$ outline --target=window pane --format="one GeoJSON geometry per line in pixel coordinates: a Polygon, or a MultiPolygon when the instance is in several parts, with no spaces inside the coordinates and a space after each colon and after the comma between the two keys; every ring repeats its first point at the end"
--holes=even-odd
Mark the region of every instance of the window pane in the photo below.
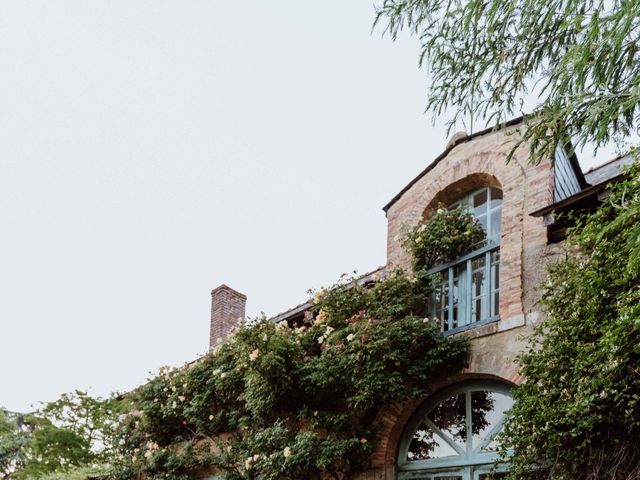
{"type": "Polygon", "coordinates": [[[449,329],[448,325],[449,311],[448,306],[449,302],[448,295],[449,290],[448,285],[449,279],[448,270],[446,270],[437,275],[435,280],[433,281],[438,282],[433,295],[434,309],[434,315],[441,323],[443,331],[447,331],[449,329]]]}
{"type": "Polygon", "coordinates": [[[479,476],[479,480],[498,480],[503,479],[507,477],[507,473],[485,473],[487,474],[482,474],[479,476]]]}
{"type": "Polygon", "coordinates": [[[493,210],[490,214],[490,225],[489,238],[496,238],[500,235],[501,229],[501,209],[496,209],[498,210],[493,210]]]}
{"type": "Polygon", "coordinates": [[[501,393],[488,391],[476,391],[471,393],[472,409],[472,417],[473,447],[476,448],[483,442],[503,418],[506,411],[510,409],[513,404],[513,399],[507,395],[501,393]]]}
{"type": "Polygon", "coordinates": [[[414,435],[408,450],[407,456],[407,460],[411,461],[445,457],[458,455],[457,452],[440,437],[432,431],[423,423],[421,423],[414,435]]]}
{"type": "Polygon", "coordinates": [[[485,239],[487,236],[487,216],[485,213],[484,215],[478,216],[476,218],[479,224],[481,225],[485,235],[485,239]]]}
{"type": "Polygon", "coordinates": [[[467,261],[461,264],[456,266],[452,269],[454,277],[453,278],[453,321],[452,328],[468,324],[468,315],[467,310],[470,298],[470,294],[467,287],[467,261]]]}
{"type": "MultiPolygon", "coordinates": [[[[469,260],[449,268],[449,273],[451,292],[446,292],[450,297],[444,295],[444,284],[438,296],[442,301],[435,307],[430,308],[429,312],[436,315],[443,323],[443,331],[449,331],[498,315],[499,293],[499,280],[498,275],[499,253],[491,256],[491,265],[485,265],[490,260],[488,256],[478,260],[469,260]]],[[[460,198],[455,202],[451,204],[449,208],[463,208],[471,213],[485,232],[484,239],[472,246],[471,250],[479,249],[488,245],[490,240],[499,244],[501,232],[501,206],[503,199],[503,192],[498,188],[486,187],[470,193],[460,198]]]]}
{"type": "Polygon", "coordinates": [[[496,316],[499,315],[499,292],[494,292],[492,295],[492,316],[496,316]]]}
{"type": "Polygon", "coordinates": [[[500,251],[498,249],[497,251],[491,252],[491,265],[492,285],[492,289],[496,290],[500,288],[499,277],[500,251]]]}
{"type": "Polygon", "coordinates": [[[487,317],[486,310],[486,300],[485,261],[485,256],[484,255],[472,259],[472,303],[471,320],[472,322],[479,321],[487,317]]]}
{"type": "Polygon", "coordinates": [[[460,394],[451,397],[443,401],[429,413],[428,417],[438,428],[463,449],[466,448],[466,420],[465,394],[460,394]]]}
{"type": "Polygon", "coordinates": [[[499,295],[500,281],[499,276],[500,254],[499,250],[491,253],[491,315],[495,316],[499,314],[499,295]]]}
{"type": "Polygon", "coordinates": [[[490,193],[491,199],[489,208],[493,209],[501,205],[503,197],[502,191],[498,189],[494,188],[490,188],[490,193]]]}
{"type": "Polygon", "coordinates": [[[473,294],[475,297],[480,296],[484,294],[485,286],[485,281],[484,283],[485,275],[484,276],[485,268],[485,256],[483,255],[472,259],[472,270],[473,274],[472,289],[473,294]]]}
{"type": "Polygon", "coordinates": [[[482,190],[473,196],[473,206],[475,215],[478,216],[486,213],[487,209],[487,200],[488,202],[487,194],[487,190],[482,190]]]}

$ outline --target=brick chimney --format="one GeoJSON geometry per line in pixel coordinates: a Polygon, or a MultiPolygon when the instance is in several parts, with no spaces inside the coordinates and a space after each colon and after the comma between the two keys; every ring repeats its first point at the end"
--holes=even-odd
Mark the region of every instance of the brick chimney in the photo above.
{"type": "Polygon", "coordinates": [[[232,329],[244,321],[245,316],[246,296],[223,284],[211,291],[212,298],[210,332],[210,348],[214,347],[228,336],[232,329]]]}

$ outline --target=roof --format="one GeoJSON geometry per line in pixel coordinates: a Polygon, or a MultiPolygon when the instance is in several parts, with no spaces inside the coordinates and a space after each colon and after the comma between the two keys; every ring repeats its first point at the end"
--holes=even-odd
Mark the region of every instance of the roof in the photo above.
{"type": "Polygon", "coordinates": [[[621,154],[602,164],[592,168],[585,173],[585,177],[588,183],[592,185],[595,185],[603,183],[621,174],[623,167],[630,165],[633,161],[633,156],[626,154],[621,154]]]}
{"type": "Polygon", "coordinates": [[[590,185],[584,173],[581,168],[574,148],[571,142],[567,142],[565,145],[565,150],[568,154],[569,162],[573,170],[576,175],[580,188],[584,189],[590,185]]]}
{"type": "Polygon", "coordinates": [[[607,184],[622,179],[624,175],[623,171],[623,167],[632,163],[634,159],[629,155],[621,155],[589,170],[585,174],[585,178],[591,185],[577,193],[560,201],[533,212],[529,215],[536,217],[544,216],[554,211],[577,205],[577,204],[586,200],[590,197],[597,199],[597,195],[600,191],[604,190],[607,184]]]}
{"type": "MultiPolygon", "coordinates": [[[[312,301],[307,301],[278,314],[270,318],[270,322],[278,323],[296,316],[308,310],[313,305],[312,301]]],[[[362,275],[347,285],[349,287],[353,285],[361,285],[372,281],[374,276],[378,274],[384,276],[386,273],[386,266],[381,266],[376,269],[362,275]]]]}
{"type": "Polygon", "coordinates": [[[400,199],[407,191],[436,166],[457,146],[478,137],[492,133],[523,122],[525,116],[521,116],[510,120],[498,126],[494,126],[462,137],[450,143],[445,150],[441,153],[417,176],[412,180],[382,208],[385,213],[386,213],[390,207],[400,199]]]}

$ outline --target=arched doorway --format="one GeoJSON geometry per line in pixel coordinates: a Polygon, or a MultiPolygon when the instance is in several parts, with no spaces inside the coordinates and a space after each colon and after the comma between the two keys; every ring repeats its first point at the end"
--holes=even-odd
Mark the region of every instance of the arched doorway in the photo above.
{"type": "Polygon", "coordinates": [[[412,479],[419,480],[487,480],[502,477],[506,471],[506,465],[499,465],[496,475],[491,475],[498,457],[495,438],[502,428],[505,412],[511,408],[513,402],[508,385],[497,381],[472,381],[458,384],[434,394],[416,411],[409,421],[401,438],[397,460],[398,480],[412,479]]]}

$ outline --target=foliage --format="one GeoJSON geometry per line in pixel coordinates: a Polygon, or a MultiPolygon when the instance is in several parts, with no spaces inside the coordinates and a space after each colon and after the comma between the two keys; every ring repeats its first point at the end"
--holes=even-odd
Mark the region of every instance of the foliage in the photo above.
{"type": "Polygon", "coordinates": [[[411,254],[413,261],[413,267],[416,272],[428,269],[436,265],[451,261],[470,250],[472,246],[477,244],[487,236],[482,227],[473,215],[461,207],[449,210],[441,206],[431,216],[428,221],[421,222],[414,226],[404,228],[402,240],[402,246],[411,254]]]}
{"type": "Polygon", "coordinates": [[[89,455],[92,461],[103,462],[109,461],[111,453],[115,450],[117,439],[114,432],[118,422],[118,416],[127,408],[123,401],[112,398],[103,399],[91,397],[87,392],[78,390],[63,394],[58,400],[46,404],[35,414],[46,419],[58,428],[66,430],[76,435],[89,449],[89,455]]]}
{"type": "Polygon", "coordinates": [[[580,219],[568,244],[570,256],[552,268],[548,283],[544,289],[544,302],[549,316],[530,341],[528,348],[519,358],[527,382],[515,389],[515,404],[504,429],[503,447],[514,449],[511,478],[572,480],[603,479],[640,479],[640,314],[640,165],[636,164],[630,172],[628,180],[611,187],[611,193],[597,212],[580,219]]]}
{"type": "Polygon", "coordinates": [[[578,147],[590,143],[598,147],[612,140],[624,141],[637,136],[640,95],[640,51],[639,38],[640,2],[636,0],[613,0],[609,1],[571,0],[384,0],[377,12],[376,24],[386,22],[385,30],[395,39],[404,29],[419,37],[421,44],[420,64],[428,66],[431,83],[427,107],[437,117],[450,107],[456,109],[451,125],[462,118],[485,120],[499,124],[522,108],[530,92],[537,96],[539,103],[528,117],[522,141],[529,144],[537,159],[551,156],[556,146],[572,138],[578,147]]]}
{"type": "Polygon", "coordinates": [[[345,278],[330,289],[315,292],[314,306],[302,325],[274,324],[265,319],[239,329],[223,344],[198,361],[180,370],[163,368],[159,374],[135,392],[134,408],[125,421],[122,450],[128,461],[120,465],[119,479],[143,473],[147,478],[181,480],[215,469],[223,471],[228,480],[254,479],[340,478],[366,466],[375,441],[376,426],[373,422],[380,409],[394,402],[425,393],[434,381],[463,367],[466,355],[466,342],[442,336],[437,326],[422,318],[428,293],[424,284],[398,271],[366,283],[345,278]]]}
{"type": "Polygon", "coordinates": [[[8,478],[9,474],[18,468],[22,467],[26,461],[25,448],[29,435],[29,428],[24,423],[21,416],[13,414],[9,414],[0,408],[0,479],[8,478]]]}
{"type": "Polygon", "coordinates": [[[85,392],[77,391],[62,395],[58,400],[44,405],[41,409],[27,415],[15,415],[10,420],[5,413],[0,415],[0,479],[41,479],[53,474],[68,475],[80,475],[84,470],[113,460],[112,456],[115,449],[115,428],[118,421],[117,416],[125,405],[113,399],[102,400],[93,398],[85,392]]]}
{"type": "Polygon", "coordinates": [[[47,419],[35,417],[30,417],[26,420],[31,424],[32,431],[25,449],[27,458],[23,466],[8,478],[15,479],[25,479],[38,478],[40,475],[60,471],[87,464],[91,459],[90,445],[88,441],[73,431],[55,426],[47,419]]]}
{"type": "Polygon", "coordinates": [[[81,467],[73,468],[60,472],[45,474],[38,477],[38,480],[88,480],[108,478],[110,471],[108,467],[103,466],[91,467],[83,466],[81,467]]]}

